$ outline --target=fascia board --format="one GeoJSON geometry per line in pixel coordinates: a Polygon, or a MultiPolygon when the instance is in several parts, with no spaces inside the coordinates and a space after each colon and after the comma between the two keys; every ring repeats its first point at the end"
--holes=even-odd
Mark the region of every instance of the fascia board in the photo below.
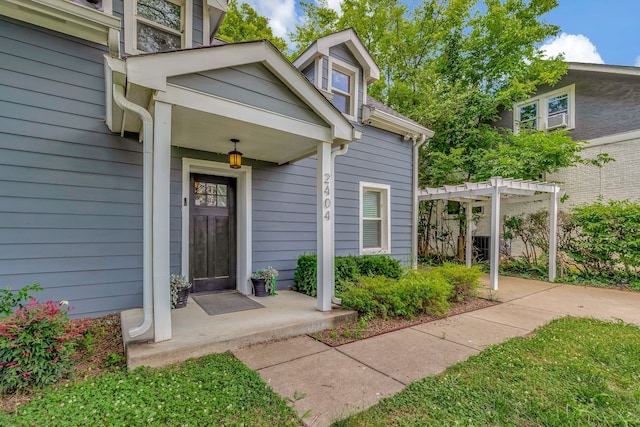
{"type": "Polygon", "coordinates": [[[404,136],[408,134],[413,135],[424,135],[428,138],[433,137],[434,133],[433,131],[427,128],[405,120],[382,111],[370,108],[365,105],[363,108],[363,122],[372,126],[398,134],[404,136]]]}

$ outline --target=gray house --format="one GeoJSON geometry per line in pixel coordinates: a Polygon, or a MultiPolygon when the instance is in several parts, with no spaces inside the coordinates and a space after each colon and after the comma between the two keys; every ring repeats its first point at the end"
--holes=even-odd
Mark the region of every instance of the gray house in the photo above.
{"type": "Polygon", "coordinates": [[[416,257],[417,149],[433,133],[367,96],[367,86],[379,78],[379,70],[355,32],[347,30],[319,39],[291,64],[269,41],[208,45],[226,12],[226,0],[0,0],[0,286],[18,287],[38,280],[45,289],[38,298],[70,300],[76,314],[93,316],[144,306],[144,321],[130,333],[133,337],[151,329],[156,342],[171,339],[169,273],[182,273],[194,282],[194,292],[231,289],[250,294],[250,272],[270,264],[280,271],[279,288],[291,286],[297,258],[301,253],[318,253],[318,310],[331,310],[334,254],[388,254],[409,265],[416,257]],[[242,166],[230,165],[230,152],[242,152],[242,166]]]}

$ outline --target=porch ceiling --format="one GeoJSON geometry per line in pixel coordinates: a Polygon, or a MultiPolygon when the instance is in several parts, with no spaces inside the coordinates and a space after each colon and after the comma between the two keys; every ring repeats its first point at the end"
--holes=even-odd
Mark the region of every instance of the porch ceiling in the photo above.
{"type": "Polygon", "coordinates": [[[180,106],[174,106],[172,113],[172,145],[187,148],[217,153],[225,154],[233,149],[233,144],[229,141],[233,138],[241,140],[237,145],[237,150],[243,153],[242,157],[281,164],[315,154],[316,150],[317,140],[281,130],[263,126],[249,122],[207,113],[180,106]]]}

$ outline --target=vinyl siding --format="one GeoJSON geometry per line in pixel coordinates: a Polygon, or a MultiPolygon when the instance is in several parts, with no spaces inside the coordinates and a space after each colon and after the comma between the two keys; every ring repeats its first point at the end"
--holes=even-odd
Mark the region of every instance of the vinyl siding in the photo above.
{"type": "Polygon", "coordinates": [[[37,294],[38,299],[68,299],[76,316],[95,316],[141,305],[142,253],[142,177],[140,143],[110,134],[104,123],[104,98],[103,61],[104,47],[5,18],[0,18],[0,167],[0,287],[17,288],[38,280],[46,290],[37,294]]]}

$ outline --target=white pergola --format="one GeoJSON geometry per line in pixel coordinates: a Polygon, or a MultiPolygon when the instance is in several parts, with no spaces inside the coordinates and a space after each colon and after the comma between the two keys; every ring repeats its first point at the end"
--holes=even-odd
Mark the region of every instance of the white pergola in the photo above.
{"type": "Polygon", "coordinates": [[[493,177],[489,181],[473,183],[469,182],[460,185],[421,189],[418,196],[420,201],[433,200],[447,200],[458,201],[465,204],[467,224],[465,257],[467,266],[472,266],[472,207],[474,203],[484,201],[491,200],[491,229],[490,252],[490,279],[491,289],[498,290],[498,267],[499,255],[500,213],[502,196],[509,197],[517,197],[522,201],[535,196],[540,193],[549,193],[550,198],[549,213],[550,232],[549,239],[549,266],[548,277],[551,282],[555,280],[556,274],[557,221],[558,203],[558,197],[560,193],[559,185],[543,182],[493,177]]]}

